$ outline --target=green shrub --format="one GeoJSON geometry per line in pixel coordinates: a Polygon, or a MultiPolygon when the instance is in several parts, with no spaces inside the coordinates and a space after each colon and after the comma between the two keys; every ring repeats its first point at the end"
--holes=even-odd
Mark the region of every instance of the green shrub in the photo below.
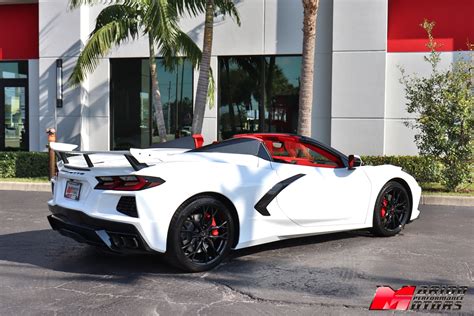
{"type": "Polygon", "coordinates": [[[443,165],[434,158],[426,156],[366,156],[362,157],[364,164],[373,166],[380,165],[389,164],[401,167],[406,172],[413,176],[418,182],[438,182],[441,180],[441,176],[443,172],[443,165]]]}
{"type": "Polygon", "coordinates": [[[0,152],[0,178],[21,178],[28,177],[32,178],[39,177],[48,177],[48,153],[44,152],[0,152]]]}
{"type": "Polygon", "coordinates": [[[472,148],[473,144],[472,137],[474,126],[474,120],[473,113],[474,109],[473,76],[474,62],[466,60],[461,60],[453,63],[445,70],[438,66],[441,60],[440,52],[436,51],[439,46],[433,38],[432,31],[435,23],[425,20],[421,25],[428,34],[429,41],[427,45],[431,53],[423,59],[430,65],[432,70],[429,76],[423,77],[416,74],[407,75],[401,67],[402,77],[401,82],[404,86],[407,100],[407,112],[417,114],[413,122],[406,122],[407,126],[416,129],[415,141],[421,155],[434,156],[438,157],[445,167],[444,171],[441,176],[441,183],[450,191],[456,191],[463,183],[472,183],[471,168],[473,156],[472,148]]]}

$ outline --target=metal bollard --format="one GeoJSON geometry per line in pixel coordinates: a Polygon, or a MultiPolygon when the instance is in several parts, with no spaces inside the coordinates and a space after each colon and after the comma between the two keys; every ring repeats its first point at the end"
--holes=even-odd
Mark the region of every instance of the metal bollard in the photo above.
{"type": "Polygon", "coordinates": [[[56,130],[53,128],[49,128],[45,131],[48,135],[48,139],[49,157],[49,176],[51,180],[56,174],[56,163],[55,154],[50,145],[51,142],[56,142],[56,130]]]}

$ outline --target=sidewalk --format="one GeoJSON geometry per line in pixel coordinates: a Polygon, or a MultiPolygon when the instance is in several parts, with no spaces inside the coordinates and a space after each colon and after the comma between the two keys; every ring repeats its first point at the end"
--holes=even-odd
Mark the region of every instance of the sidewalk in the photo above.
{"type": "Polygon", "coordinates": [[[22,191],[26,191],[47,192],[51,192],[51,185],[48,181],[48,183],[34,182],[1,182],[0,180],[0,190],[22,191]]]}
{"type": "MultiPolygon", "coordinates": [[[[457,206],[474,207],[474,197],[466,196],[457,196],[435,195],[422,195],[421,201],[420,205],[434,205],[457,206]]],[[[50,183],[40,183],[18,182],[0,182],[0,190],[23,191],[50,192],[51,192],[51,187],[50,183]]]]}

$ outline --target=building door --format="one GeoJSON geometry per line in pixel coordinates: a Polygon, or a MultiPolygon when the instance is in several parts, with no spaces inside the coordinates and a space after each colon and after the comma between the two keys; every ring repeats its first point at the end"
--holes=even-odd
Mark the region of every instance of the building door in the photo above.
{"type": "Polygon", "coordinates": [[[11,79],[1,80],[0,78],[0,151],[9,150],[29,150],[28,141],[28,91],[27,87],[28,81],[27,79],[11,79]]]}

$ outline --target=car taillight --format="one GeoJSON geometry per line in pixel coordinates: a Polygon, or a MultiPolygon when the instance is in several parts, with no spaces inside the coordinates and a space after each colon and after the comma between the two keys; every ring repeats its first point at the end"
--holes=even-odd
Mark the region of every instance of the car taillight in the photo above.
{"type": "Polygon", "coordinates": [[[139,176],[131,175],[125,176],[101,176],[96,178],[99,183],[95,187],[95,189],[102,190],[107,190],[130,191],[135,191],[142,190],[158,186],[165,182],[163,179],[156,177],[139,176]]]}

